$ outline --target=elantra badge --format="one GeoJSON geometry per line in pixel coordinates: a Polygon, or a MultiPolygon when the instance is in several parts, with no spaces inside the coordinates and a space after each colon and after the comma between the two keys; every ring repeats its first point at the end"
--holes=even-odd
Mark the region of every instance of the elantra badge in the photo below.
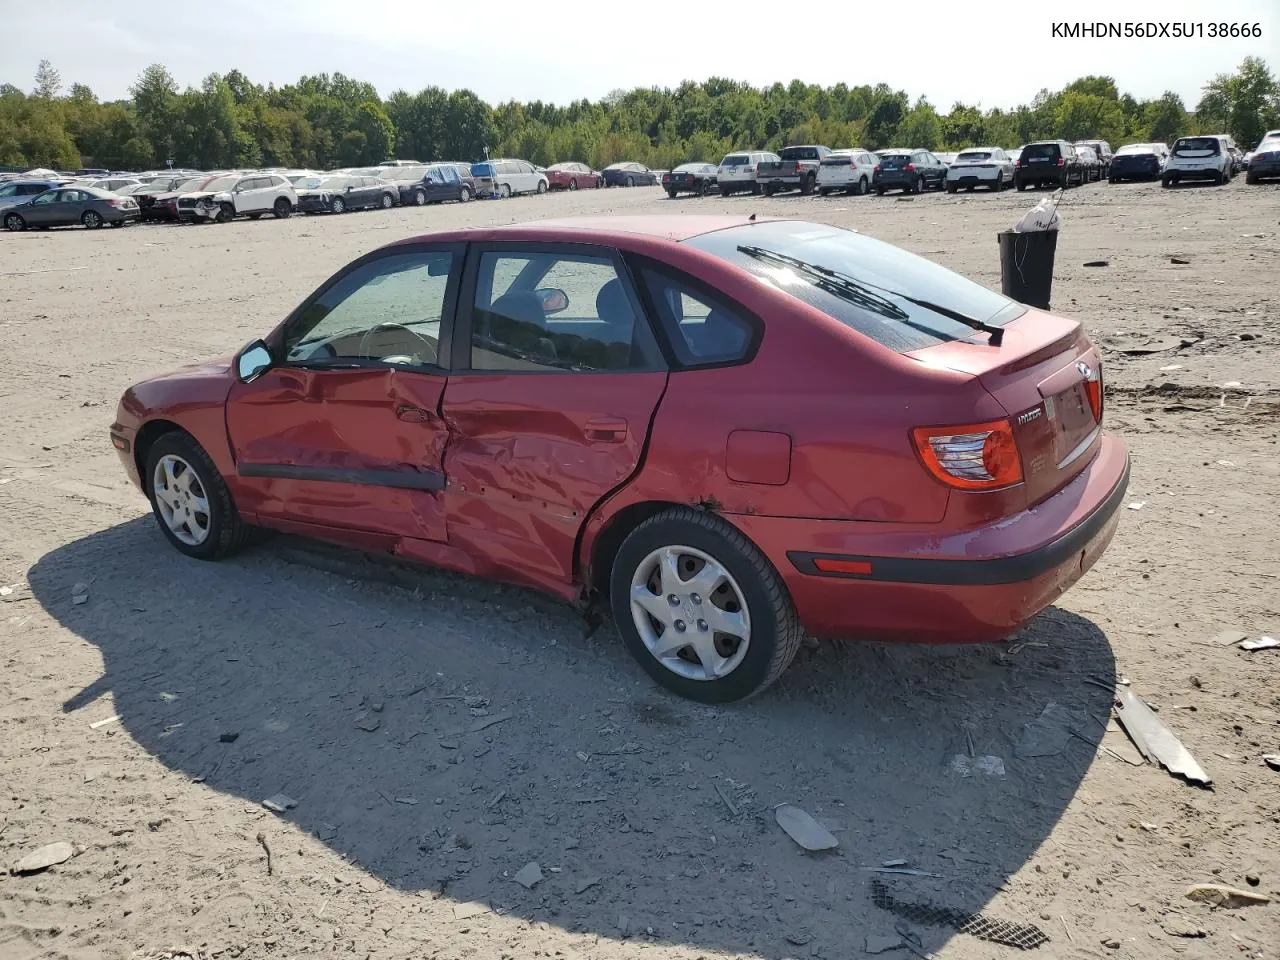
{"type": "Polygon", "coordinates": [[[1085,362],[1081,360],[1077,362],[1077,369],[1085,379],[1092,379],[1094,375],[1094,370],[1085,362]]]}

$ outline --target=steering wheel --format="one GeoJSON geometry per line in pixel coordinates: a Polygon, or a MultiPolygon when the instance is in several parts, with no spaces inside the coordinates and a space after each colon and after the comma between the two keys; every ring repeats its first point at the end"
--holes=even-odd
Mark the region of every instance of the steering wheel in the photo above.
{"type": "Polygon", "coordinates": [[[419,363],[434,364],[438,362],[436,343],[403,324],[395,322],[384,322],[373,326],[362,335],[357,354],[364,359],[377,359],[393,363],[419,363]],[[392,355],[375,357],[370,355],[367,348],[370,338],[379,332],[385,330],[401,330],[420,340],[426,349],[422,357],[416,361],[411,357],[404,355],[392,355]]]}

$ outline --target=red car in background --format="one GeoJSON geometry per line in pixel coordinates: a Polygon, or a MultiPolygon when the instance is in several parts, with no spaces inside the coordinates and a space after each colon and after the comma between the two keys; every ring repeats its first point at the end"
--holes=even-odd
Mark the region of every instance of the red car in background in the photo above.
{"type": "Polygon", "coordinates": [[[603,176],[586,164],[575,162],[560,162],[542,170],[547,177],[549,190],[559,189],[576,190],[582,188],[599,188],[603,186],[603,176]]]}
{"type": "Polygon", "coordinates": [[[254,525],[299,533],[540,589],[584,606],[606,599],[629,650],[653,678],[678,693],[705,702],[737,701],[769,686],[794,658],[804,629],[815,635],[937,642],[995,641],[1018,629],[1081,577],[1112,540],[1130,473],[1126,447],[1104,430],[1101,362],[1079,321],[1027,308],[929,261],[855,232],[806,221],[693,215],[563,220],[432,233],[375,250],[339,271],[268,334],[236,355],[141,382],[124,393],[110,435],[128,474],[148,497],[165,538],[190,558],[216,559],[241,546],[254,525]]]}

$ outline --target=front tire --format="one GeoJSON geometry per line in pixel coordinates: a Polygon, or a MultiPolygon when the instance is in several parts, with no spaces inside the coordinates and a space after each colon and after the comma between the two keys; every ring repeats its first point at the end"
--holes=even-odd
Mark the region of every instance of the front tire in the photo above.
{"type": "Polygon", "coordinates": [[[4,221],[5,228],[11,232],[20,232],[26,229],[26,223],[23,217],[16,213],[10,213],[5,216],[4,221]]]}
{"type": "Polygon", "coordinates": [[[677,198],[677,191],[674,189],[669,189],[665,192],[667,192],[668,197],[673,200],[677,198]]]}
{"type": "Polygon", "coordinates": [[[459,202],[465,203],[471,200],[472,198],[471,189],[464,185],[460,190],[459,198],[459,202]]]}
{"type": "Polygon", "coordinates": [[[738,530],[715,514],[679,506],[653,516],[630,533],[617,552],[610,578],[611,605],[616,625],[632,655],[656,682],[677,694],[704,703],[727,703],[751,697],[774,683],[794,659],[803,636],[798,617],[781,578],[765,556],[738,530]]]}
{"type": "Polygon", "coordinates": [[[501,199],[509,199],[512,195],[512,190],[509,184],[504,183],[500,185],[499,194],[501,199]]]}
{"type": "Polygon", "coordinates": [[[334,214],[343,214],[346,210],[346,204],[344,199],[340,197],[334,197],[330,203],[330,212],[334,214]]]}
{"type": "Polygon", "coordinates": [[[414,191],[413,196],[413,201],[416,206],[424,206],[427,201],[427,196],[424,190],[419,189],[414,191]]]}
{"type": "Polygon", "coordinates": [[[82,215],[81,222],[86,229],[99,229],[103,224],[103,217],[95,211],[91,210],[87,210],[82,215]]]}
{"type": "Polygon", "coordinates": [[[380,205],[383,210],[388,210],[393,208],[395,204],[395,200],[390,193],[382,193],[380,200],[380,205]]]}
{"type": "Polygon", "coordinates": [[[148,452],[145,474],[148,497],[162,532],[172,545],[183,554],[196,559],[215,560],[229,555],[242,547],[248,539],[250,529],[240,518],[230,493],[211,458],[192,436],[182,431],[174,431],[159,437],[148,452]]]}
{"type": "Polygon", "coordinates": [[[546,181],[540,180],[537,186],[536,193],[540,195],[546,193],[548,186],[546,181]]]}
{"type": "Polygon", "coordinates": [[[869,187],[867,179],[864,175],[858,182],[857,191],[856,195],[862,196],[867,194],[869,191],[869,187]]]}
{"type": "Polygon", "coordinates": [[[235,218],[236,212],[234,206],[228,202],[220,205],[218,214],[216,218],[217,222],[222,223],[226,223],[230,222],[235,218]]]}

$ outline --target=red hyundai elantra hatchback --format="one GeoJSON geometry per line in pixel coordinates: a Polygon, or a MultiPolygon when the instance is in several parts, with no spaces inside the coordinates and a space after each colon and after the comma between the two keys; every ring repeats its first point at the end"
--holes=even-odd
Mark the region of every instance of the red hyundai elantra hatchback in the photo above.
{"type": "Polygon", "coordinates": [[[139,383],[123,395],[111,437],[130,476],[148,496],[165,537],[188,557],[218,559],[243,544],[251,525],[295,532],[541,589],[583,606],[605,598],[631,651],[658,683],[708,703],[737,700],[764,689],[789,666],[803,634],[942,642],[994,641],[1008,635],[1078,580],[1111,541],[1130,472],[1122,441],[1104,432],[1100,359],[1077,321],[1022,306],[927,260],[849,230],[803,221],[677,215],[552,221],[430,234],[378,249],[339,271],[267,336],[228,358],[139,383]]]}

